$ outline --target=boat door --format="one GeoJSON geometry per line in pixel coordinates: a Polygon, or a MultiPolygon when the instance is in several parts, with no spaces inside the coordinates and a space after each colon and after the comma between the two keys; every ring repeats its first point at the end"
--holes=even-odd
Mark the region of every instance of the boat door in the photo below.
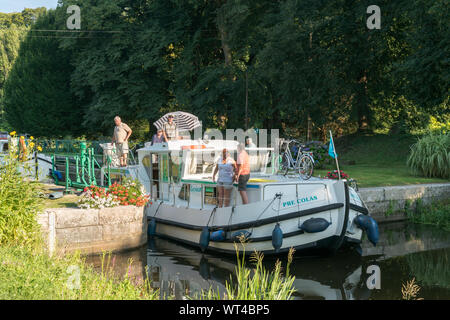
{"type": "Polygon", "coordinates": [[[142,163],[147,172],[151,182],[151,196],[153,199],[157,199],[165,201],[172,201],[181,181],[181,162],[176,152],[170,151],[172,152],[163,152],[151,153],[143,158],[142,163]]]}

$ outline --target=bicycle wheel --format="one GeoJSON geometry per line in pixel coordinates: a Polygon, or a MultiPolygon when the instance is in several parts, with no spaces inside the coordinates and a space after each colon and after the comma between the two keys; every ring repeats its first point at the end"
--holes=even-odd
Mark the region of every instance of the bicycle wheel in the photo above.
{"type": "Polygon", "coordinates": [[[313,174],[314,164],[310,157],[306,155],[303,155],[299,160],[299,162],[297,166],[297,170],[299,174],[303,180],[307,180],[311,178],[312,174],[313,174]]]}
{"type": "Polygon", "coordinates": [[[284,152],[281,156],[280,163],[280,172],[285,175],[288,173],[289,167],[290,162],[289,161],[288,155],[285,153],[284,152]]]}

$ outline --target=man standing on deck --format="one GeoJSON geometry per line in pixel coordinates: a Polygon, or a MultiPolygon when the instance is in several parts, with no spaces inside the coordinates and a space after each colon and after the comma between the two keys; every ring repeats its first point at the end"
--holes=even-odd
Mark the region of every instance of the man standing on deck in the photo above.
{"type": "Polygon", "coordinates": [[[170,140],[175,140],[180,139],[178,132],[177,124],[173,121],[174,117],[173,115],[169,115],[168,118],[168,122],[164,123],[163,128],[162,126],[163,131],[163,135],[166,142],[168,142],[170,140]]]}
{"type": "Polygon", "coordinates": [[[236,178],[238,185],[238,190],[241,196],[243,205],[248,203],[248,197],[246,191],[247,185],[250,175],[250,166],[248,153],[245,150],[244,144],[240,143],[237,148],[238,154],[237,162],[238,172],[236,178]]]}
{"type": "Polygon", "coordinates": [[[124,168],[127,164],[127,155],[129,151],[128,144],[128,140],[132,133],[132,131],[129,126],[122,122],[120,117],[116,116],[114,119],[115,125],[113,137],[112,139],[112,143],[115,143],[116,148],[120,161],[120,166],[124,168]]]}

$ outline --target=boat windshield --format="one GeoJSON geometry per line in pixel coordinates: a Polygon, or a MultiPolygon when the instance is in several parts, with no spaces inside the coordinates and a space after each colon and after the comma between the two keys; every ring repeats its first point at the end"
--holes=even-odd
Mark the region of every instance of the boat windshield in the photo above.
{"type": "MultiPolygon", "coordinates": [[[[205,179],[212,176],[216,163],[221,155],[221,151],[194,151],[189,153],[185,160],[186,165],[185,176],[196,177],[205,179]]],[[[266,173],[270,158],[271,150],[266,150],[248,149],[250,167],[251,173],[266,173]]],[[[230,151],[231,158],[237,159],[236,151],[230,151]]]]}
{"type": "Polygon", "coordinates": [[[216,162],[219,157],[219,152],[213,151],[208,152],[191,152],[188,156],[186,160],[186,175],[193,176],[193,175],[206,176],[212,176],[214,168],[216,162]]]}

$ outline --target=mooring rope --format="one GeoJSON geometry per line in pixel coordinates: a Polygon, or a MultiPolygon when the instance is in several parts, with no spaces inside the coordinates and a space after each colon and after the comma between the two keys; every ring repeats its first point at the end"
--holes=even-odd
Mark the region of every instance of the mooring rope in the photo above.
{"type": "Polygon", "coordinates": [[[208,227],[211,219],[214,213],[216,212],[217,206],[215,207],[214,208],[211,213],[208,221],[206,226],[208,227]]]}
{"type": "Polygon", "coordinates": [[[153,217],[153,218],[157,216],[156,215],[159,209],[163,202],[164,201],[161,201],[158,206],[153,217]]]}
{"type": "MultiPolygon", "coordinates": [[[[281,202],[281,198],[282,194],[281,193],[277,193],[271,201],[266,207],[258,216],[256,220],[254,222],[251,229],[251,234],[252,234],[256,223],[265,212],[273,203],[277,198],[279,198],[281,202]]],[[[279,209],[278,211],[278,217],[279,215],[279,209]]]]}

